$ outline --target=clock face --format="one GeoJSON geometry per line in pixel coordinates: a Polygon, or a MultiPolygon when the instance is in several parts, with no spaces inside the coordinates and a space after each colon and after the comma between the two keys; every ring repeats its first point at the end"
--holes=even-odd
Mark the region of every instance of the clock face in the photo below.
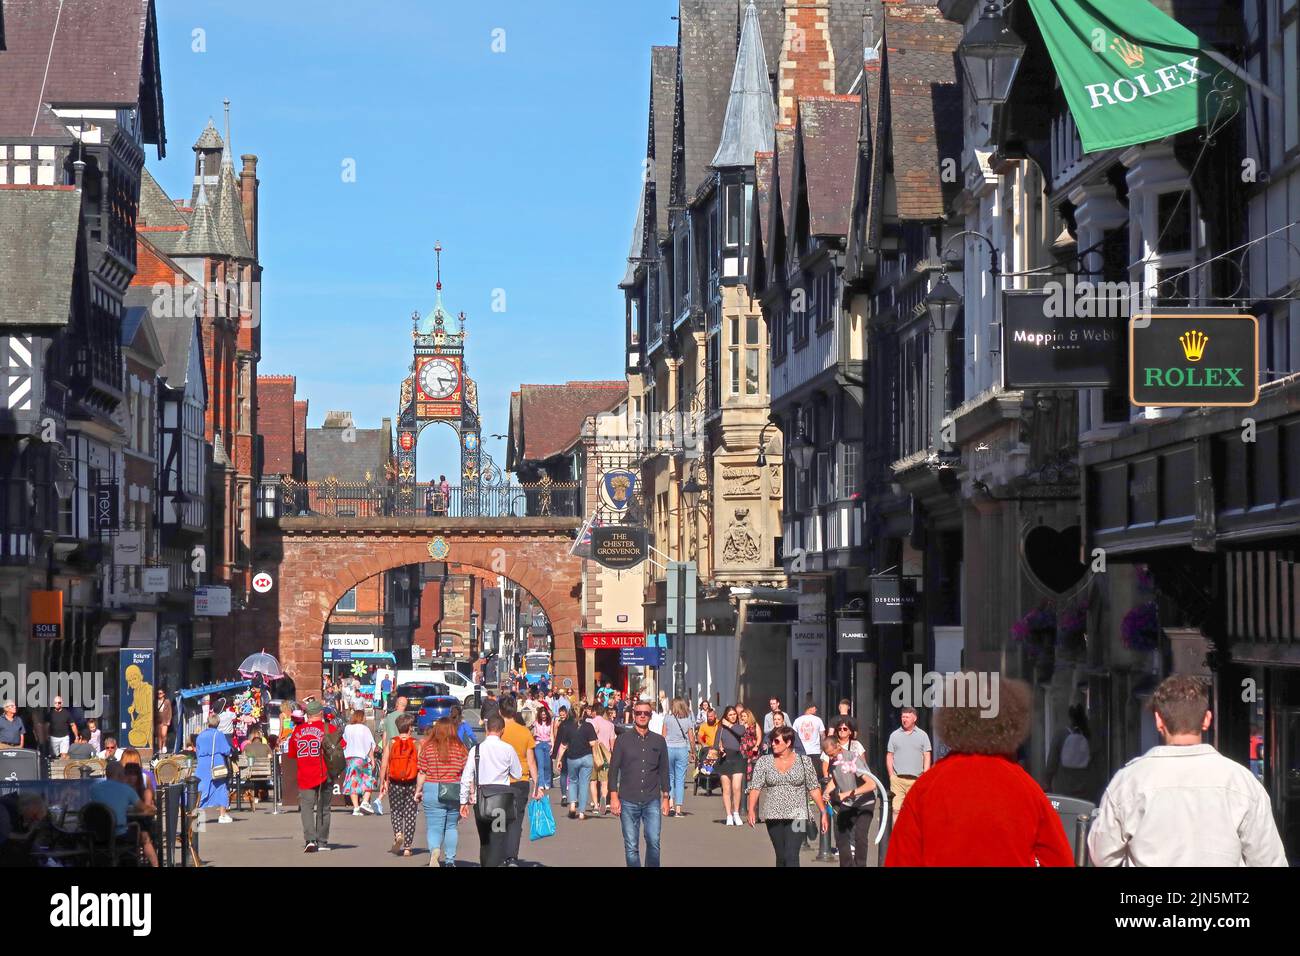
{"type": "Polygon", "coordinates": [[[459,386],[459,372],[455,364],[446,359],[438,358],[430,361],[423,366],[420,373],[420,386],[425,395],[434,399],[444,399],[454,394],[459,386]]]}

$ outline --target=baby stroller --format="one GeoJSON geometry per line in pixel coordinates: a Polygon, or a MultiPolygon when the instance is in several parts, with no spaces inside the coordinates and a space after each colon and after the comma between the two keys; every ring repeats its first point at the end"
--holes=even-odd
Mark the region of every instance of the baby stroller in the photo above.
{"type": "Polygon", "coordinates": [[[706,786],[706,796],[711,796],[715,785],[720,786],[721,773],[717,770],[721,762],[721,752],[715,747],[700,747],[696,756],[696,771],[693,783],[693,795],[698,795],[701,784],[706,786]]]}

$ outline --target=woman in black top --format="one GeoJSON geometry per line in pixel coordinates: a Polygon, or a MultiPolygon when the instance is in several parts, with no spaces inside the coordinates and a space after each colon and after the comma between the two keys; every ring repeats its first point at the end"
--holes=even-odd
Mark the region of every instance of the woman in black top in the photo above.
{"type": "Polygon", "coordinates": [[[722,797],[727,826],[744,826],[741,816],[747,760],[742,747],[745,727],[738,722],[738,711],[734,704],[725,709],[714,745],[723,755],[718,768],[722,784],[722,797]]]}
{"type": "Polygon", "coordinates": [[[561,798],[561,807],[568,806],[568,782],[567,757],[561,758],[559,752],[560,743],[566,726],[570,723],[569,716],[569,709],[561,705],[554,716],[554,725],[552,731],[552,752],[561,798]]]}
{"type": "Polygon", "coordinates": [[[593,766],[592,745],[598,738],[595,726],[586,719],[590,714],[590,707],[583,714],[584,719],[565,721],[557,731],[557,744],[559,748],[556,758],[557,764],[567,757],[569,819],[585,820],[585,814],[579,811],[583,794],[587,793],[592,776],[593,766]]]}

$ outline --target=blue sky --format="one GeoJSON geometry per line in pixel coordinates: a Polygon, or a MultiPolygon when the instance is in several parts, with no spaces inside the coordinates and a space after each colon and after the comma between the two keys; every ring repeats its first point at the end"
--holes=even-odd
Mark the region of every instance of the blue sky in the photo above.
{"type": "MultiPolygon", "coordinates": [[[[429,311],[434,299],[434,242],[442,241],[445,304],[468,316],[470,374],[478,381],[485,445],[501,463],[505,445],[486,436],[507,431],[509,392],[520,384],[622,376],[623,304],[617,286],[625,267],[645,148],[650,45],[675,43],[674,0],[496,0],[467,4],[436,0],[271,0],[255,4],[195,0],[159,0],[160,40],[169,152],[161,163],[151,151],[147,164],[171,197],[189,197],[194,143],[209,116],[222,124],[222,99],[231,99],[233,152],[259,155],[261,260],[264,268],[262,374],[296,374],[299,396],[310,399],[309,426],[318,426],[329,409],[350,409],[363,428],[395,415],[399,385],[410,361],[410,314],[429,311]],[[505,290],[505,313],[491,311],[495,289],[505,290]],[[355,159],[356,182],[343,182],[343,163],[355,159]],[[195,30],[202,30],[207,52],[194,52],[195,30]],[[503,30],[504,52],[493,52],[495,30],[503,30]]],[[[455,474],[449,429],[425,430],[418,464],[422,480],[433,470],[455,474]]]]}

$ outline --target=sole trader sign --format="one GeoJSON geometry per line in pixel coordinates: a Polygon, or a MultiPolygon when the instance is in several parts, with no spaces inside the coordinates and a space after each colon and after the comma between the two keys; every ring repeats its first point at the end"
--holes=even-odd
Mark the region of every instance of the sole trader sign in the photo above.
{"type": "Polygon", "coordinates": [[[1130,324],[1130,399],[1133,405],[1163,407],[1231,406],[1236,407],[1253,406],[1258,401],[1258,323],[1254,316],[1210,310],[1171,310],[1135,315],[1130,324]]]}

